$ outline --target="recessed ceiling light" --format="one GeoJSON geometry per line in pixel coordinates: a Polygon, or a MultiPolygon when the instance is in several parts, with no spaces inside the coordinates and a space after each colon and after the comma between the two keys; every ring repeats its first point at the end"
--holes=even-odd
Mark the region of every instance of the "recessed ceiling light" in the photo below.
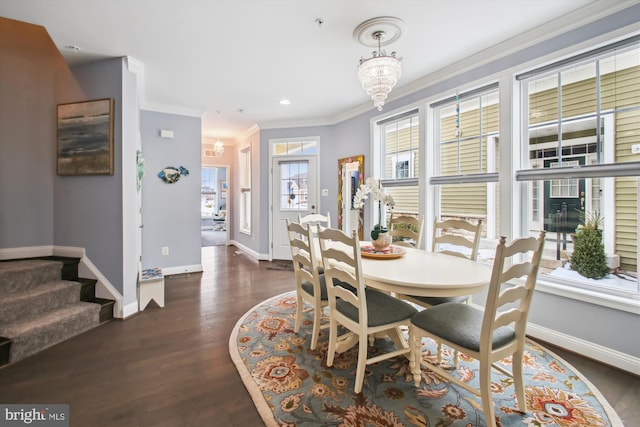
{"type": "Polygon", "coordinates": [[[286,99],[282,99],[280,102],[281,105],[290,105],[290,100],[286,99]]]}

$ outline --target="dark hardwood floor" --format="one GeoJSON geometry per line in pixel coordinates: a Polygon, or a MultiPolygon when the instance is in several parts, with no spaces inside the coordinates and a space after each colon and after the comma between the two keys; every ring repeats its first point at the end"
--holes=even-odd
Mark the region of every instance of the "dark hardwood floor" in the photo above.
{"type": "MultiPolygon", "coordinates": [[[[115,320],[19,362],[0,369],[0,403],[65,403],[70,405],[71,427],[128,426],[260,426],[262,422],[229,356],[228,343],[230,333],[238,318],[255,305],[270,297],[295,288],[293,274],[288,271],[268,270],[269,263],[256,261],[233,246],[216,246],[203,249],[204,273],[167,277],[165,283],[166,307],[160,308],[153,303],[144,311],[124,321],[115,320]]],[[[617,411],[627,427],[640,425],[639,378],[548,345],[555,352],[563,357],[593,382],[617,411]]]]}

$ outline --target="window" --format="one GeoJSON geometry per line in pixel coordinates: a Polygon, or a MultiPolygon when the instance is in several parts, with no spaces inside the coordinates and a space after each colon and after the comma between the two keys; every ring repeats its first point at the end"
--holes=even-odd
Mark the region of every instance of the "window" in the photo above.
{"type": "Polygon", "coordinates": [[[296,211],[305,212],[309,210],[308,201],[309,162],[305,160],[301,161],[284,161],[279,163],[280,189],[280,211],[296,211]]]}
{"type": "Polygon", "coordinates": [[[540,272],[548,280],[621,295],[637,294],[639,290],[637,277],[638,251],[638,155],[633,153],[640,131],[640,50],[637,37],[516,76],[520,80],[523,104],[522,170],[516,172],[516,178],[529,186],[530,199],[523,200],[523,212],[529,212],[524,216],[523,233],[533,233],[541,228],[547,231],[546,247],[550,260],[540,272]],[[570,258],[574,248],[572,235],[593,213],[603,217],[601,236],[609,266],[618,272],[598,280],[585,277],[570,268],[570,258]]]}
{"type": "Polygon", "coordinates": [[[435,186],[436,200],[435,215],[441,219],[461,219],[474,223],[480,220],[483,222],[482,235],[486,242],[483,246],[487,250],[480,251],[479,259],[491,259],[493,248],[487,246],[491,243],[495,244],[498,226],[498,191],[499,115],[499,93],[497,83],[451,97],[433,104],[435,125],[434,129],[435,175],[429,182],[435,186]]]}
{"type": "Polygon", "coordinates": [[[284,140],[272,143],[272,156],[281,156],[283,155],[294,156],[317,155],[318,138],[313,138],[306,140],[295,139],[289,140],[284,140]]]}
{"type": "Polygon", "coordinates": [[[420,141],[418,112],[415,110],[398,116],[378,122],[381,136],[381,157],[382,161],[381,174],[381,183],[386,192],[393,196],[395,203],[394,212],[400,213],[415,214],[419,213],[419,196],[418,177],[420,172],[419,159],[419,145],[420,141]]]}
{"type": "Polygon", "coordinates": [[[251,233],[251,194],[252,186],[251,182],[252,178],[251,173],[251,146],[241,149],[239,166],[240,172],[240,228],[239,226],[240,231],[249,234],[251,233]]]}

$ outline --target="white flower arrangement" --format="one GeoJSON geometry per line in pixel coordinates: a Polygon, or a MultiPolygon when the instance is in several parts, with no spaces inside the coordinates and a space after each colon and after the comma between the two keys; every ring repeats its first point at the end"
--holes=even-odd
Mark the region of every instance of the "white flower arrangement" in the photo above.
{"type": "Polygon", "coordinates": [[[376,178],[369,177],[358,189],[354,197],[354,208],[359,209],[363,207],[365,201],[368,197],[369,194],[372,194],[373,199],[392,208],[395,206],[395,202],[391,195],[387,194],[380,188],[379,182],[376,178]]]}
{"type": "MultiPolygon", "coordinates": [[[[395,202],[393,198],[390,194],[386,194],[381,188],[377,179],[370,177],[368,177],[364,184],[359,187],[355,195],[353,204],[354,208],[359,209],[363,207],[365,201],[371,193],[373,200],[378,201],[379,221],[382,217],[382,204],[383,204],[392,208],[395,206],[395,202]]],[[[371,232],[371,236],[373,240],[377,240],[379,233],[383,233],[388,231],[386,227],[379,223],[376,224],[371,232]]]]}

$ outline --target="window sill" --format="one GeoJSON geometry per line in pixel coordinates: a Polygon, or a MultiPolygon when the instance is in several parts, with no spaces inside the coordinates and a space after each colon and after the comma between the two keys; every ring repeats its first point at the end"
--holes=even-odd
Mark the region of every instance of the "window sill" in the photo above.
{"type": "Polygon", "coordinates": [[[543,280],[538,280],[535,290],[539,291],[601,306],[607,307],[636,314],[640,314],[640,301],[637,294],[627,297],[608,294],[592,290],[557,283],[543,280]]]}

